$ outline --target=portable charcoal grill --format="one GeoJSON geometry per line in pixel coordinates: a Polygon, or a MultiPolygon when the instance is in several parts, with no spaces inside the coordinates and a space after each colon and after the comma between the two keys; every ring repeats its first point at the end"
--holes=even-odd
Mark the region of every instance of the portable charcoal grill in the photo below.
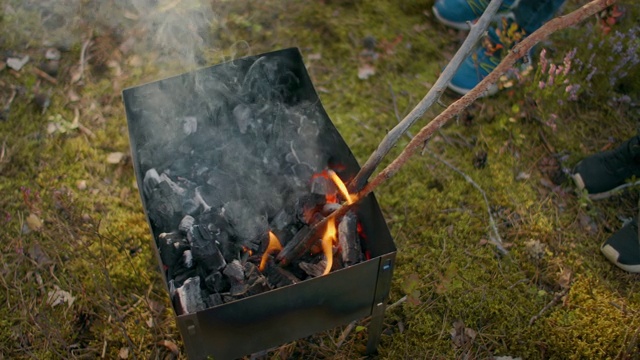
{"type": "MultiPolygon", "coordinates": [[[[321,276],[254,294],[254,285],[238,299],[213,291],[221,281],[219,274],[228,272],[230,256],[237,256],[239,264],[246,264],[253,253],[264,250],[263,240],[266,228],[277,229],[290,242],[293,232],[290,223],[297,199],[309,192],[309,182],[315,174],[329,167],[335,169],[341,178],[350,179],[360,170],[357,161],[323,109],[297,49],[293,48],[235,60],[129,89],[123,92],[137,182],[151,231],[158,261],[176,312],[176,318],[189,358],[232,359],[314,334],[371,315],[367,352],[374,352],[381,334],[385,305],[391,281],[396,249],[373,193],[358,203],[356,210],[362,231],[359,237],[366,260],[321,276]]],[[[230,293],[246,291],[249,285],[240,284],[240,290],[232,285],[230,293]]],[[[279,267],[271,261],[269,266],[279,267]]]]}

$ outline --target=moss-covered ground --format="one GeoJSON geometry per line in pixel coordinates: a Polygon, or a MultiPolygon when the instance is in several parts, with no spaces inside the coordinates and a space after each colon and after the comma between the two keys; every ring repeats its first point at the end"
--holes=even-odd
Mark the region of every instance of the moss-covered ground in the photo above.
{"type": "MultiPolygon", "coordinates": [[[[398,249],[397,262],[378,355],[372,358],[393,359],[519,357],[525,359],[640,359],[640,277],[615,268],[600,254],[599,245],[638,212],[638,188],[632,188],[603,201],[590,201],[568,181],[567,171],[584,156],[613,147],[635,134],[640,112],[640,74],[638,61],[640,7],[634,0],[621,1],[625,14],[607,31],[593,18],[577,27],[556,34],[535,51],[545,49],[548,62],[560,65],[569,51],[576,49],[568,75],[559,74],[552,86],[536,55],[531,70],[519,72],[519,81],[505,81],[499,95],[480,100],[443,128],[398,174],[375,190],[398,249]],[[508,253],[496,250],[489,212],[508,253]]],[[[180,28],[158,27],[145,32],[143,18],[152,16],[154,23],[195,14],[203,8],[198,1],[161,1],[147,13],[118,2],[44,2],[3,0],[0,41],[4,64],[0,64],[0,218],[0,359],[119,358],[184,358],[184,351],[152,247],[129,156],[128,131],[120,94],[122,89],[194,68],[176,60],[179,54],[153,44],[180,28]],[[48,42],[64,49],[55,83],[40,76],[35,69],[43,62],[48,42]],[[30,55],[30,60],[19,72],[6,66],[6,58],[30,55]]],[[[198,55],[198,66],[292,46],[300,48],[325,108],[361,164],[390,129],[423,97],[466,35],[441,26],[431,15],[432,0],[351,0],[242,2],[214,0],[198,55]],[[359,70],[367,66],[376,73],[360,80],[359,70]]],[[[348,333],[341,327],[270,350],[265,359],[363,359],[368,319],[363,319],[348,333]]],[[[443,108],[438,104],[410,131],[414,133],[443,108]]],[[[175,37],[186,39],[203,29],[193,23],[175,37]]],[[[408,136],[400,140],[383,166],[410,140],[408,136]]],[[[573,9],[586,1],[569,0],[564,11],[573,9]]],[[[446,93],[440,101],[446,107],[456,96],[446,93]]]]}

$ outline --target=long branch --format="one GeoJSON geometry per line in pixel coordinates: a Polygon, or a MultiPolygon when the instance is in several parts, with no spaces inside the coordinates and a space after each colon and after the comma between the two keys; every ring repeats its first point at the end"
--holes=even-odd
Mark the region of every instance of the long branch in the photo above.
{"type": "Polygon", "coordinates": [[[284,265],[301,254],[318,240],[320,232],[325,228],[329,218],[338,218],[342,216],[359,200],[365,197],[381,184],[393,176],[420,147],[433,136],[435,132],[454,116],[470,105],[487,91],[490,85],[494,83],[521,58],[539,42],[545,39],[553,33],[577,24],[616,3],[616,0],[595,0],[566,15],[555,18],[551,20],[517,44],[508,53],[498,66],[470,91],[452,104],[425,126],[421,130],[409,143],[399,156],[395,159],[361,190],[354,196],[355,200],[351,205],[344,205],[336,211],[315,225],[313,227],[305,238],[295,244],[290,241],[278,255],[277,260],[284,265]]]}
{"type": "Polygon", "coordinates": [[[370,156],[353,180],[349,183],[350,192],[357,192],[361,190],[382,160],[401,137],[439,98],[463,61],[471,52],[478,41],[485,32],[501,4],[503,0],[492,0],[483,14],[472,27],[465,40],[443,71],[436,82],[420,102],[414,108],[401,122],[388,132],[376,149],[370,156]]]}

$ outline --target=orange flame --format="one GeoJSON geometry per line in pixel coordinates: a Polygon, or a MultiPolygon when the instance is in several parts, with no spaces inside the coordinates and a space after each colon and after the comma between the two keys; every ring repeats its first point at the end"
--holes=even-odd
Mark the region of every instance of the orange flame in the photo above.
{"type": "Polygon", "coordinates": [[[328,170],[328,174],[331,180],[335,183],[343,197],[347,200],[347,204],[352,204],[353,202],[352,198],[347,189],[346,186],[338,176],[333,170],[328,170]]]}
{"type": "Polygon", "coordinates": [[[336,241],[336,234],[337,232],[334,218],[329,218],[327,225],[327,229],[323,235],[322,242],[322,247],[327,263],[325,270],[322,275],[327,275],[330,271],[332,267],[333,263],[333,245],[336,241]]]}
{"type": "Polygon", "coordinates": [[[266,250],[265,251],[262,256],[260,265],[259,266],[259,271],[263,271],[266,265],[268,257],[272,252],[278,251],[282,249],[282,247],[279,240],[276,235],[269,231],[269,243],[266,250]]]}

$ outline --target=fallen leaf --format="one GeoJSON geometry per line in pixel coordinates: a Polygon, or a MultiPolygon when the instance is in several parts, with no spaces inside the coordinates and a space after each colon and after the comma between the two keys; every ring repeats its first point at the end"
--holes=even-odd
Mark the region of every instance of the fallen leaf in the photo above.
{"type": "Polygon", "coordinates": [[[63,303],[67,302],[70,308],[75,300],[71,293],[60,289],[57,285],[54,285],[54,290],[48,291],[48,297],[47,302],[52,308],[63,303]]]}
{"type": "Polygon", "coordinates": [[[30,60],[29,56],[25,56],[21,58],[17,58],[11,57],[6,60],[6,65],[12,69],[16,71],[20,71],[25,64],[30,60]]]}
{"type": "Polygon", "coordinates": [[[153,327],[155,323],[153,317],[151,316],[150,315],[146,321],[145,321],[148,327],[151,328],[153,327]]]}
{"type": "Polygon", "coordinates": [[[558,284],[564,289],[566,289],[570,287],[570,285],[572,277],[572,272],[570,269],[566,268],[561,271],[558,281],[558,284]]]}
{"type": "Polygon", "coordinates": [[[32,213],[26,218],[26,222],[29,228],[30,229],[34,231],[39,231],[43,228],[43,224],[40,218],[36,215],[32,213]]]}
{"type": "Polygon", "coordinates": [[[129,349],[128,347],[124,347],[119,350],[118,358],[119,357],[121,359],[127,359],[129,355],[129,349]]]}
{"type": "Polygon", "coordinates": [[[450,331],[451,337],[454,344],[459,347],[462,347],[468,344],[472,343],[477,335],[476,331],[470,328],[466,327],[462,321],[458,320],[453,323],[453,327],[450,331]]]}
{"type": "Polygon", "coordinates": [[[371,76],[375,74],[375,69],[372,65],[366,64],[364,64],[359,67],[358,72],[358,78],[362,80],[366,80],[367,79],[371,76]]]}
{"type": "Polygon", "coordinates": [[[106,159],[108,163],[113,164],[117,164],[121,162],[124,157],[124,153],[120,152],[113,152],[109,154],[108,153],[107,159],[106,159]]]}
{"type": "Polygon", "coordinates": [[[76,183],[77,188],[80,190],[86,190],[87,186],[87,184],[86,180],[78,180],[76,183]]]}
{"type": "Polygon", "coordinates": [[[171,341],[167,340],[162,340],[157,343],[158,345],[163,346],[176,355],[179,355],[179,350],[176,344],[171,341]]]}

